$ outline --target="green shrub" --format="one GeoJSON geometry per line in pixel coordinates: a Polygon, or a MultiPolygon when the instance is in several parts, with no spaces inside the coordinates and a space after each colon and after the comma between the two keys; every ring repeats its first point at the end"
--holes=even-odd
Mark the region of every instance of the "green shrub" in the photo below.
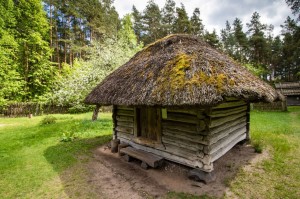
{"type": "Polygon", "coordinates": [[[85,113],[93,110],[93,106],[90,106],[79,104],[76,105],[68,109],[68,113],[72,114],[85,113]]]}
{"type": "Polygon", "coordinates": [[[68,142],[72,141],[77,138],[78,137],[76,137],[74,132],[65,132],[67,133],[63,133],[63,134],[60,141],[63,142],[68,142]]]}
{"type": "Polygon", "coordinates": [[[256,153],[262,153],[263,149],[262,144],[259,142],[255,142],[253,145],[254,149],[256,153]]]}
{"type": "Polygon", "coordinates": [[[41,122],[41,125],[53,124],[56,123],[57,118],[53,116],[49,115],[50,116],[45,116],[41,122]]]}

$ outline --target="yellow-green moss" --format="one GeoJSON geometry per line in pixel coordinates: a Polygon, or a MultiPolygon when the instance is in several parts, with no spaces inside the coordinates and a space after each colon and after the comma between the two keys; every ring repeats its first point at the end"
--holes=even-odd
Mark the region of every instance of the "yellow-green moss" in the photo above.
{"type": "Polygon", "coordinates": [[[192,58],[193,57],[184,53],[179,53],[174,59],[167,62],[167,69],[170,69],[170,74],[169,79],[170,77],[170,82],[172,90],[177,89],[181,89],[184,87],[185,83],[186,75],[186,71],[190,69],[192,58]]]}
{"type": "Polygon", "coordinates": [[[189,55],[185,53],[180,53],[172,59],[167,62],[165,67],[162,69],[161,74],[157,81],[157,87],[154,91],[155,95],[162,92],[169,90],[173,95],[177,92],[175,91],[181,90],[183,89],[186,83],[186,72],[190,69],[193,57],[192,55],[189,55]]]}
{"type": "Polygon", "coordinates": [[[195,73],[193,77],[190,79],[186,81],[186,85],[189,85],[190,87],[195,86],[201,86],[201,84],[213,85],[220,93],[224,88],[224,87],[226,84],[228,78],[227,77],[225,74],[214,74],[210,75],[210,76],[205,73],[201,71],[202,72],[195,73]]]}
{"type": "Polygon", "coordinates": [[[214,86],[218,92],[222,92],[227,84],[231,84],[235,82],[230,81],[226,75],[221,73],[217,73],[212,65],[209,75],[202,71],[197,71],[192,74],[192,70],[190,73],[190,77],[187,73],[191,69],[192,61],[195,57],[195,55],[189,55],[185,53],[180,53],[172,59],[166,63],[166,65],[161,72],[161,74],[157,81],[157,88],[153,93],[156,94],[168,91],[173,95],[181,91],[186,88],[190,90],[194,87],[199,87],[204,84],[214,86]]]}
{"type": "Polygon", "coordinates": [[[236,85],[235,84],[235,83],[234,79],[230,79],[229,81],[229,85],[232,86],[236,85]]]}

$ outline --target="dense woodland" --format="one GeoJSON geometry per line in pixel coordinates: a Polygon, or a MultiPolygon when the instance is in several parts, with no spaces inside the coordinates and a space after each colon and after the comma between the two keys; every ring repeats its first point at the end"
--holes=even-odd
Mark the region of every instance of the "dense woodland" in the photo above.
{"type": "Polygon", "coordinates": [[[78,106],[89,91],[101,80],[112,71],[125,62],[144,46],[169,34],[176,33],[183,33],[196,35],[240,62],[253,72],[271,83],[276,81],[300,81],[300,19],[299,0],[285,0],[293,12],[294,16],[288,16],[282,26],[281,35],[273,35],[273,24],[263,24],[260,20],[260,14],[255,11],[252,15],[251,20],[244,22],[237,18],[233,21],[224,21],[224,29],[220,30],[220,36],[215,29],[211,32],[207,31],[202,21],[199,8],[196,8],[190,17],[187,13],[184,4],[176,5],[173,0],[166,0],[164,7],[160,8],[153,0],[149,0],[144,10],[138,10],[133,6],[132,13],[120,18],[113,5],[113,0],[6,0],[0,2],[0,106],[5,105],[9,102],[34,101],[41,103],[54,103],[60,105],[78,106]]]}

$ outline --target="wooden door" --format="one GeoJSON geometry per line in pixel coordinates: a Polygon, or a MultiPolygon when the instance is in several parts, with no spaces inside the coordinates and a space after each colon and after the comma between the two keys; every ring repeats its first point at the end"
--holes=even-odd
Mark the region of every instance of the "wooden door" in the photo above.
{"type": "Polygon", "coordinates": [[[149,139],[158,141],[160,138],[161,128],[160,121],[161,123],[160,109],[158,108],[148,107],[144,107],[139,109],[139,132],[138,136],[149,139]]]}

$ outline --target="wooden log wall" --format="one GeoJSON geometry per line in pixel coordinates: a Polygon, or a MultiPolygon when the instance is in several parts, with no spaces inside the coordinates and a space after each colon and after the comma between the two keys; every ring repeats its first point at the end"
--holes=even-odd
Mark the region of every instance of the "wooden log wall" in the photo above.
{"type": "Polygon", "coordinates": [[[115,130],[117,134],[118,137],[121,137],[129,139],[129,137],[134,135],[134,108],[132,107],[118,106],[113,107],[116,109],[116,123],[115,130]]]}
{"type": "Polygon", "coordinates": [[[137,139],[137,133],[135,121],[135,108],[118,106],[116,109],[116,130],[118,137],[122,142],[126,142],[136,148],[144,150],[162,156],[167,159],[189,166],[209,172],[213,170],[213,162],[222,156],[236,144],[246,138],[247,126],[247,103],[234,99],[229,99],[216,107],[202,108],[193,107],[189,108],[166,108],[166,115],[162,119],[162,133],[161,142],[151,143],[144,140],[137,139]]]}
{"type": "Polygon", "coordinates": [[[210,119],[209,130],[209,135],[206,137],[209,144],[208,146],[204,148],[204,153],[209,155],[212,163],[223,155],[239,142],[246,139],[247,128],[247,124],[249,115],[247,114],[248,108],[247,103],[239,100],[232,99],[217,106],[213,107],[211,112],[209,115],[210,119]]]}
{"type": "Polygon", "coordinates": [[[167,158],[171,159],[175,156],[179,158],[177,161],[182,164],[207,171],[211,171],[213,169],[212,164],[209,160],[208,156],[203,152],[204,148],[207,147],[208,143],[207,139],[208,133],[208,127],[206,114],[206,110],[203,108],[198,108],[167,108],[167,117],[162,120],[162,142],[165,147],[165,152],[169,154],[167,158]],[[182,159],[186,159],[183,162],[182,159]]]}

